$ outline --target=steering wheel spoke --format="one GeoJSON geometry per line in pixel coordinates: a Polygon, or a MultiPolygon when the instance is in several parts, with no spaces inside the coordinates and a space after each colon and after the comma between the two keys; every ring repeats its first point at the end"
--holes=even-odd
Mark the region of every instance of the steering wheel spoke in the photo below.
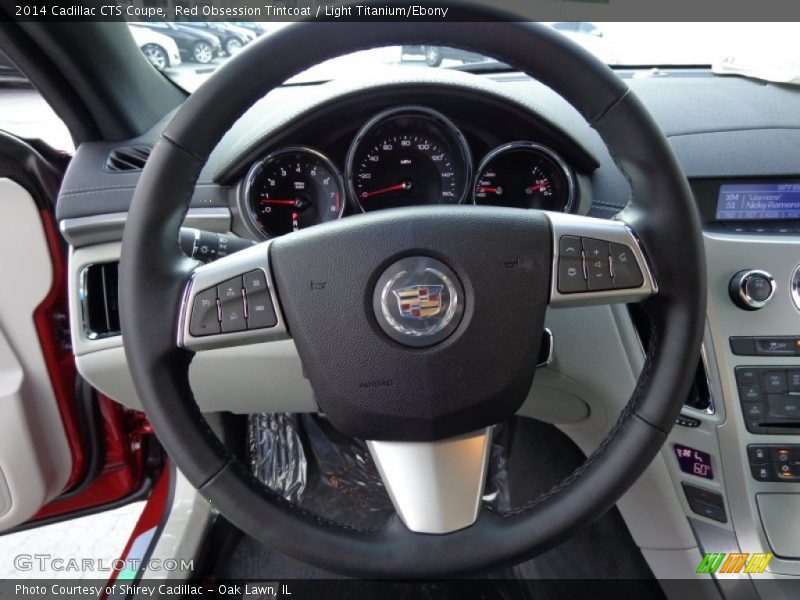
{"type": "Polygon", "coordinates": [[[568,214],[547,212],[553,232],[553,258],[550,297],[550,307],[583,306],[634,302],[643,300],[657,293],[658,287],[640,243],[631,228],[622,221],[601,219],[568,214]]]}
{"type": "Polygon", "coordinates": [[[200,267],[195,270],[186,286],[181,303],[178,331],[178,345],[191,350],[200,350],[236,346],[289,338],[276,294],[269,263],[269,242],[264,242],[200,267]]]}
{"type": "Polygon", "coordinates": [[[485,485],[492,434],[492,426],[473,433],[433,442],[367,441],[368,447],[377,466],[390,497],[399,516],[408,529],[415,533],[444,534],[459,530],[472,525],[478,517],[485,485]]]}

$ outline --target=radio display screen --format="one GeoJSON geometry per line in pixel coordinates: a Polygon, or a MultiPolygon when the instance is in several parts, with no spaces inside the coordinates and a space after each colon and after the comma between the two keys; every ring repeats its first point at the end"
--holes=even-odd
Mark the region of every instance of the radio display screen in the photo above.
{"type": "Polygon", "coordinates": [[[716,209],[716,221],[745,221],[790,220],[800,220],[800,183],[763,182],[761,183],[733,184],[724,184],[720,186],[716,209]]]}

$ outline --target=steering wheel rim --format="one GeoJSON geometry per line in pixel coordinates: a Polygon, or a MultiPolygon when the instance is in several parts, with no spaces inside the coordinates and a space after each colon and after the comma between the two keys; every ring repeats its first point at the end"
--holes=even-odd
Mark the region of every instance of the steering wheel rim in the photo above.
{"type": "MultiPolygon", "coordinates": [[[[135,191],[124,234],[120,272],[120,312],[125,351],[138,395],[162,444],[185,475],[230,521],[262,542],[303,561],[347,575],[428,577],[469,573],[514,563],[549,549],[610,508],[647,467],[664,442],[685,397],[699,356],[705,312],[705,266],[699,217],[684,176],[662,132],[621,79],[591,55],[545,26],[527,23],[474,22],[470,23],[373,23],[368,28],[354,23],[298,23],[259,39],[222,68],[186,100],[170,122],[152,152],[135,191]],[[181,300],[196,264],[182,254],[176,240],[195,182],[212,149],[246,108],[292,75],[332,57],[374,47],[404,44],[454,46],[490,55],[531,75],[561,94],[597,130],[633,189],[631,201],[618,217],[637,233],[658,284],[658,293],[642,303],[651,321],[650,348],[636,390],[606,439],[578,470],[543,496],[506,514],[484,511],[474,525],[442,536],[414,534],[396,517],[380,529],[367,530],[329,521],[289,503],[260,484],[212,433],[194,401],[187,376],[192,353],[176,345],[181,300]]],[[[475,6],[475,18],[494,18],[489,9],[475,6]]]]}

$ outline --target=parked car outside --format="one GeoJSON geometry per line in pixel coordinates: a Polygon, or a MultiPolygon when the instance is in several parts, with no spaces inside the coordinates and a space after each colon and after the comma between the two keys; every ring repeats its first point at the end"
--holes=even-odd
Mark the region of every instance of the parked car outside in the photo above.
{"type": "Polygon", "coordinates": [[[186,28],[200,31],[217,36],[224,51],[227,55],[232,56],[238,52],[247,44],[256,39],[257,35],[251,30],[228,23],[220,22],[191,22],[188,21],[176,23],[179,28],[186,28]]]}
{"type": "Polygon", "coordinates": [[[556,22],[546,23],[551,27],[564,35],[608,64],[612,64],[616,62],[611,47],[605,37],[603,30],[593,23],[589,22],[569,21],[567,22],[556,22]]]}
{"type": "Polygon", "coordinates": [[[425,45],[404,45],[402,48],[402,53],[401,57],[412,56],[423,56],[425,61],[428,66],[435,67],[439,67],[444,59],[451,59],[460,61],[464,63],[479,62],[487,59],[480,54],[455,48],[439,46],[425,45]]]}
{"type": "Polygon", "coordinates": [[[133,22],[134,27],[145,27],[163,34],[173,39],[177,45],[182,59],[202,64],[208,64],[215,58],[224,54],[221,44],[217,36],[198,29],[161,21],[133,22]]]}
{"type": "Polygon", "coordinates": [[[170,37],[152,29],[144,27],[128,26],[130,30],[135,42],[149,62],[159,71],[163,71],[168,68],[180,65],[182,61],[178,47],[175,41],[170,37]]]}

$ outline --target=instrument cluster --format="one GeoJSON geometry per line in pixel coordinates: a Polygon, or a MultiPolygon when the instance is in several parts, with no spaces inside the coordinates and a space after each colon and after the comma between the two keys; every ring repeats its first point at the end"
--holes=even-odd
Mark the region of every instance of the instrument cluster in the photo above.
{"type": "Polygon", "coordinates": [[[403,106],[381,112],[366,122],[354,137],[345,158],[344,173],[326,156],[315,149],[303,146],[285,146],[253,164],[240,189],[239,208],[249,228],[260,237],[270,238],[339,218],[347,211],[355,213],[409,206],[437,204],[472,204],[567,212],[571,211],[575,194],[575,177],[569,165],[552,149],[531,141],[517,141],[501,145],[488,152],[473,171],[473,159],[467,139],[458,127],[440,112],[421,106],[403,106]]]}

